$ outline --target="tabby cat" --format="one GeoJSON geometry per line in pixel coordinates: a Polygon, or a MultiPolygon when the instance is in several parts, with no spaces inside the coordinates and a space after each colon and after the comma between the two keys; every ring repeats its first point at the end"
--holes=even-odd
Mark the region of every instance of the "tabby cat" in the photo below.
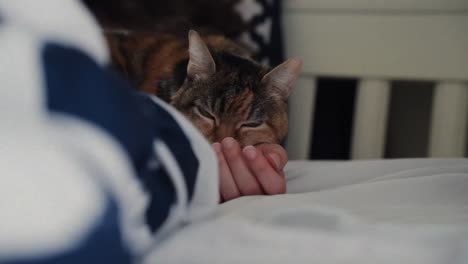
{"type": "Polygon", "coordinates": [[[195,31],[191,30],[188,35],[188,39],[174,34],[159,34],[140,32],[119,32],[106,34],[114,64],[143,91],[157,96],[169,103],[184,114],[205,136],[211,142],[219,142],[226,137],[234,137],[242,146],[266,143],[280,143],[287,133],[287,100],[294,82],[300,71],[302,62],[298,59],[290,59],[271,70],[251,59],[248,52],[223,36],[209,34],[202,37],[195,31]]]}
{"type": "Polygon", "coordinates": [[[111,53],[114,66],[141,90],[158,96],[182,112],[205,136],[210,142],[218,142],[229,136],[236,138],[243,146],[264,143],[279,143],[287,133],[287,100],[293,83],[300,71],[301,63],[300,59],[290,59],[272,70],[252,60],[247,51],[230,40],[247,30],[249,25],[245,23],[235,9],[240,0],[81,0],[91,10],[104,29],[111,53]],[[197,28],[201,35],[194,31],[189,32],[189,28],[197,28]]]}
{"type": "Polygon", "coordinates": [[[157,96],[172,105],[190,119],[210,142],[218,142],[227,137],[234,137],[242,146],[266,143],[280,143],[286,134],[288,126],[287,115],[287,100],[294,82],[300,71],[302,62],[298,59],[289,59],[272,70],[252,60],[246,51],[227,38],[217,35],[207,35],[202,38],[196,31],[191,30],[188,35],[188,39],[172,34],[157,34],[141,32],[124,32],[110,33],[106,35],[111,51],[113,61],[119,70],[131,79],[140,90],[157,96]]]}

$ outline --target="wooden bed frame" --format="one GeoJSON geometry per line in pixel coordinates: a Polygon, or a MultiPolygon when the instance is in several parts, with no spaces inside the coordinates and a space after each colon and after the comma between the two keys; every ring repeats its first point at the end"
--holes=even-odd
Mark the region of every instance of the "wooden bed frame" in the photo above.
{"type": "Polygon", "coordinates": [[[287,149],[291,159],[306,159],[310,145],[315,93],[316,77],[329,76],[359,78],[352,139],[352,159],[378,159],[384,157],[388,110],[392,80],[430,81],[435,83],[432,107],[430,136],[427,157],[460,157],[466,155],[468,118],[468,0],[284,0],[283,5],[283,28],[287,57],[295,56],[303,58],[304,62],[303,74],[297,82],[294,92],[290,100],[290,131],[287,141],[287,149]]]}

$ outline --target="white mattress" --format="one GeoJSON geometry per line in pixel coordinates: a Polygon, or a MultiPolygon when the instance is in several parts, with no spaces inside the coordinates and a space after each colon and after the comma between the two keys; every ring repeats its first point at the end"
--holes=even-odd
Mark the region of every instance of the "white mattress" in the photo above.
{"type": "Polygon", "coordinates": [[[304,263],[468,263],[468,176],[468,159],[404,159],[398,160],[338,162],[322,162],[292,161],[287,167],[288,195],[245,197],[220,205],[217,215],[197,225],[190,226],[168,241],[148,258],[150,262],[156,258],[159,263],[280,263],[288,262],[304,263]]]}

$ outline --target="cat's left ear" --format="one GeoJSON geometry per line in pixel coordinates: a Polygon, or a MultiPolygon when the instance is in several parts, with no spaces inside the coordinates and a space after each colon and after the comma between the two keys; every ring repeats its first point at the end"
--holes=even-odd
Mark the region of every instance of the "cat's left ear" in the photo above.
{"type": "Polygon", "coordinates": [[[262,80],[262,84],[272,88],[277,91],[282,98],[286,100],[291,93],[292,87],[294,82],[300,74],[302,66],[302,60],[298,58],[293,58],[287,60],[278,66],[273,69],[264,76],[262,80]]]}
{"type": "Polygon", "coordinates": [[[216,70],[216,66],[208,48],[197,32],[193,30],[189,30],[189,62],[187,68],[187,74],[189,78],[194,79],[205,79],[209,77],[214,74],[216,70]]]}

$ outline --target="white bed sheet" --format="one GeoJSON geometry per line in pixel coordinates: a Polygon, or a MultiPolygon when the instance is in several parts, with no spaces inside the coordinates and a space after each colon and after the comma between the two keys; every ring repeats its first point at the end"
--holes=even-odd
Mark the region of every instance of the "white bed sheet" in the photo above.
{"type": "Polygon", "coordinates": [[[468,159],[402,159],[394,160],[339,162],[320,162],[294,161],[287,165],[288,195],[245,197],[220,205],[217,215],[199,224],[188,227],[172,238],[146,259],[151,263],[200,263],[346,263],[468,263],[468,173],[468,159]]]}

